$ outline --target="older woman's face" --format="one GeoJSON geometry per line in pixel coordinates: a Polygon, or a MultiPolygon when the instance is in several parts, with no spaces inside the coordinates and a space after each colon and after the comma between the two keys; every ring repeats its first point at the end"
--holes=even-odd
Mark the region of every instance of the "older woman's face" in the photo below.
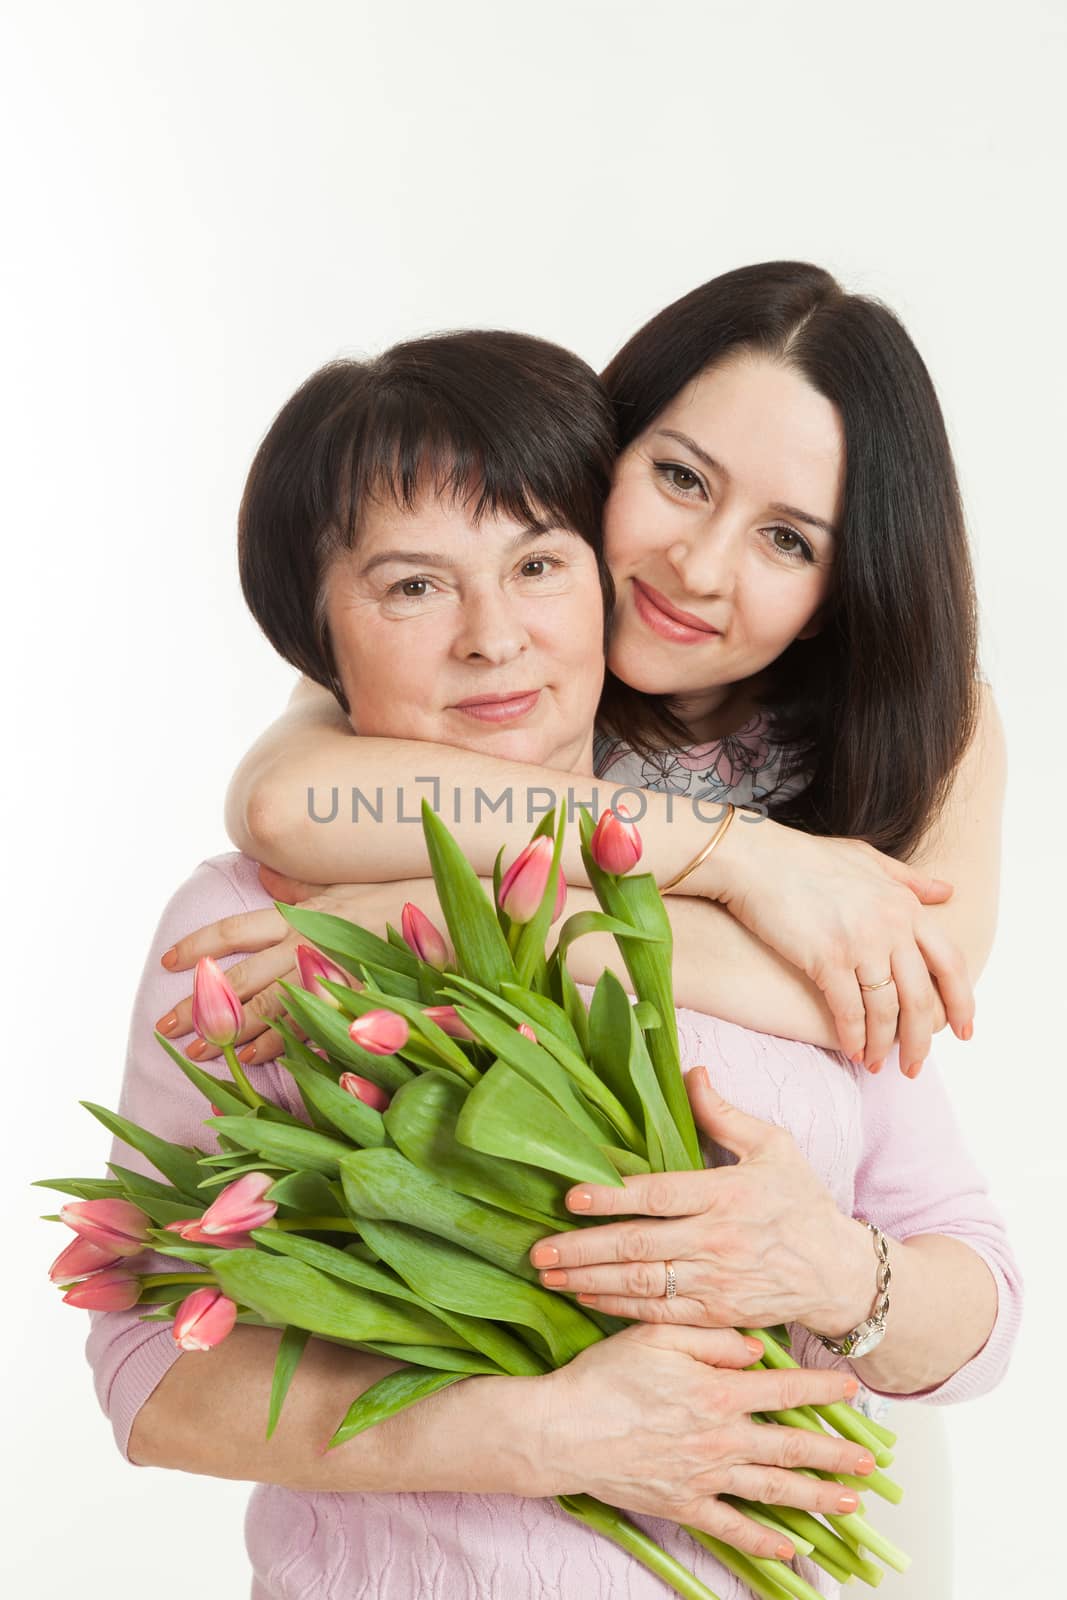
{"type": "Polygon", "coordinates": [[[844,430],[837,410],[791,367],[747,354],[723,362],[689,383],[620,457],[605,514],[605,547],[618,595],[609,659],[612,669],[633,688],[669,696],[696,736],[716,736],[715,715],[729,700],[731,688],[753,678],[795,641],[818,632],[831,580],[844,477],[844,430]]]}
{"type": "Polygon", "coordinates": [[[565,529],[538,533],[506,518],[487,514],[476,526],[463,504],[426,495],[411,512],[384,501],[369,506],[362,520],[356,546],[335,561],[326,578],[326,609],[330,635],[353,726],[360,734],[426,740],[574,772],[592,772],[592,728],[604,673],[602,596],[594,551],[580,536],[565,529]]]}

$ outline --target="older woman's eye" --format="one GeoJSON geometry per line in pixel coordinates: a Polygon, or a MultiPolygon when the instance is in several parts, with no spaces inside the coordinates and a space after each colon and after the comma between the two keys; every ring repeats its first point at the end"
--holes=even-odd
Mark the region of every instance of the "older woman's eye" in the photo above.
{"type": "Polygon", "coordinates": [[[522,564],[522,571],[524,576],[539,577],[545,576],[563,567],[564,563],[560,558],[545,555],[526,559],[522,564]],[[540,568],[540,571],[528,572],[528,568],[540,568]]]}
{"type": "Polygon", "coordinates": [[[703,483],[698,474],[692,469],[680,463],[668,462],[654,462],[656,472],[672,491],[686,498],[696,498],[698,492],[703,497],[703,483]]]}
{"type": "Polygon", "coordinates": [[[424,598],[429,585],[429,579],[413,579],[401,580],[389,587],[387,595],[394,598],[413,600],[424,598]],[[412,590],[422,591],[417,593],[408,592],[412,590]]]}

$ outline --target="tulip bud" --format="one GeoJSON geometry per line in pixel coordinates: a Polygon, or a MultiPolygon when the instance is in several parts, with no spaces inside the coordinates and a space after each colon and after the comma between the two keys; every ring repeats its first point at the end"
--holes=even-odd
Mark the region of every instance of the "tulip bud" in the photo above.
{"type": "Polygon", "coordinates": [[[184,1300],[174,1320],[173,1336],[177,1344],[185,1351],[207,1351],[218,1345],[231,1332],[236,1320],[237,1306],[216,1287],[212,1286],[194,1291],[184,1300]]]}
{"type": "Polygon", "coordinates": [[[346,1092],[378,1111],[385,1111],[390,1104],[391,1096],[377,1084],[353,1072],[343,1072],[339,1079],[339,1086],[346,1092]]]}
{"type": "Polygon", "coordinates": [[[532,1042],[537,1043],[537,1038],[535,1032],[527,1023],[524,1022],[518,1025],[518,1033],[532,1042]]]}
{"type": "Polygon", "coordinates": [[[62,1297],[65,1303],[80,1308],[98,1311],[115,1311],[128,1310],[138,1303],[141,1287],[139,1278],[126,1269],[119,1267],[109,1267],[92,1274],[83,1281],[74,1285],[62,1297]]]}
{"type": "Polygon", "coordinates": [[[349,1035],[355,1043],[368,1052],[379,1055],[393,1054],[404,1047],[408,1040],[410,1031],[406,1020],[397,1014],[380,1008],[353,1020],[349,1027],[349,1035]]]}
{"type": "Polygon", "coordinates": [[[99,1200],[67,1202],[58,1213],[65,1223],[84,1238],[116,1257],[136,1256],[149,1242],[150,1219],[140,1208],[130,1202],[119,1199],[97,1199],[99,1200]]]}
{"type": "Polygon", "coordinates": [[[296,961],[301,984],[306,990],[336,1010],[340,1010],[340,1002],[322,984],[322,980],[351,987],[349,976],[337,965],[312,947],[305,944],[298,944],[296,950],[296,961]]]}
{"type": "Polygon", "coordinates": [[[626,807],[620,805],[616,808],[618,815],[610,808],[602,814],[591,839],[590,850],[594,860],[601,870],[612,875],[621,875],[630,871],[642,857],[642,843],[636,826],[628,820],[629,813],[626,807]]]}
{"type": "Polygon", "coordinates": [[[256,1242],[249,1233],[240,1232],[221,1234],[209,1234],[203,1231],[202,1218],[194,1218],[167,1223],[164,1231],[176,1232],[184,1241],[223,1249],[256,1248],[256,1242]]]}
{"type": "Polygon", "coordinates": [[[402,907],[401,928],[403,937],[416,956],[437,970],[443,971],[448,963],[450,951],[443,937],[431,919],[417,906],[409,902],[402,907]]]}
{"type": "Polygon", "coordinates": [[[273,1218],[277,1210],[277,1204],[264,1199],[265,1193],[276,1182],[272,1176],[257,1172],[249,1172],[224,1187],[199,1220],[199,1226],[205,1236],[212,1236],[245,1233],[262,1226],[273,1218]]]}
{"type": "MultiPolygon", "coordinates": [[[[525,924],[533,919],[545,894],[554,851],[553,842],[543,834],[527,845],[504,875],[500,883],[499,902],[500,907],[513,923],[525,924]]],[[[561,894],[565,897],[565,885],[557,886],[556,915],[562,909],[561,894]]]]}
{"type": "Polygon", "coordinates": [[[567,896],[567,883],[560,867],[558,878],[556,898],[551,920],[553,924],[558,920],[564,909],[567,896]]]}
{"type": "Polygon", "coordinates": [[[68,1283],[83,1279],[98,1271],[111,1266],[121,1259],[121,1255],[113,1250],[105,1250],[86,1237],[78,1236],[67,1246],[55,1260],[49,1270],[50,1280],[55,1284],[68,1283]]]}
{"type": "Polygon", "coordinates": [[[473,1041],[475,1036],[459,1016],[453,1004],[423,1007],[423,1013],[450,1037],[458,1040],[473,1041]]]}
{"type": "Polygon", "coordinates": [[[202,957],[197,963],[194,973],[192,1003],[192,1019],[194,1028],[209,1043],[219,1048],[234,1044],[243,1025],[243,1015],[241,1003],[218,964],[211,957],[202,957]]]}

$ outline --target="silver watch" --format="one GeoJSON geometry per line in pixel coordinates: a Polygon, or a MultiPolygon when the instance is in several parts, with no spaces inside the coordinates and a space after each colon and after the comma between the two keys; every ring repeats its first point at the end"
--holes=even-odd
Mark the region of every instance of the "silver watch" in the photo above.
{"type": "Polygon", "coordinates": [[[884,1338],[889,1307],[889,1288],[891,1280],[891,1270],[888,1257],[888,1241],[880,1229],[868,1220],[859,1218],[872,1233],[878,1260],[876,1298],[871,1315],[837,1341],[820,1334],[815,1335],[829,1350],[839,1355],[856,1358],[864,1356],[874,1350],[884,1338]]]}

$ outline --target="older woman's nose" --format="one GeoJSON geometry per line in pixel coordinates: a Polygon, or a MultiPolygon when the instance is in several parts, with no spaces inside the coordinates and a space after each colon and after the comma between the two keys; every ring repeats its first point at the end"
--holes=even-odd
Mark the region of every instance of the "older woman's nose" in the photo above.
{"type": "Polygon", "coordinates": [[[531,642],[524,623],[507,597],[495,592],[482,592],[469,596],[463,603],[453,647],[454,653],[464,659],[478,657],[492,664],[505,664],[521,653],[531,642]]]}

